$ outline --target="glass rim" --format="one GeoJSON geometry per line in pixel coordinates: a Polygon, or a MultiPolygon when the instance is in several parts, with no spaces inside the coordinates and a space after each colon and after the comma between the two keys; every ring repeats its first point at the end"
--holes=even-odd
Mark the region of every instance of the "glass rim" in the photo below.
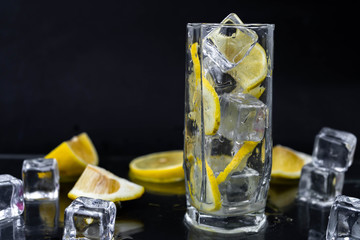
{"type": "Polygon", "coordinates": [[[233,24],[215,23],[187,23],[187,27],[197,27],[202,26],[215,27],[236,27],[255,28],[270,28],[274,29],[275,28],[275,24],[263,23],[255,23],[237,24],[233,24]]]}

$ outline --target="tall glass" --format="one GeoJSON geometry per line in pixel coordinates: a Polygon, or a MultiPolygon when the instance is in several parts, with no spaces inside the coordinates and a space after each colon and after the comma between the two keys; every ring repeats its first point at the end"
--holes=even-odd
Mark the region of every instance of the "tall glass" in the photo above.
{"type": "Polygon", "coordinates": [[[273,37],[274,25],[268,24],[207,24],[189,23],[187,27],[185,112],[184,165],[186,184],[187,208],[184,221],[195,227],[223,233],[254,232],[259,231],[266,221],[264,212],[270,177],[272,157],[272,138],[271,129],[273,49],[273,37]]]}

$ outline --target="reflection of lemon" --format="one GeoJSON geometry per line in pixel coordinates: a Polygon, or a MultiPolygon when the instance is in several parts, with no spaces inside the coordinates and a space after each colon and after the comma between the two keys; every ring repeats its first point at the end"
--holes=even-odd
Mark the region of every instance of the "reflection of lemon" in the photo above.
{"type": "MultiPolygon", "coordinates": [[[[217,131],[219,127],[220,123],[220,106],[219,97],[214,88],[204,76],[202,79],[203,106],[205,135],[214,135],[217,131]]],[[[193,108],[196,112],[200,109],[198,105],[200,101],[199,101],[201,89],[199,86],[201,75],[201,68],[199,58],[197,51],[198,43],[193,43],[190,47],[191,56],[193,61],[195,77],[195,82],[190,83],[196,86],[190,86],[192,90],[192,104],[197,105],[193,108]]],[[[200,113],[194,115],[198,116],[197,122],[200,123],[200,113]]]]}
{"type": "Polygon", "coordinates": [[[150,154],[139,157],[132,160],[129,165],[130,171],[134,176],[140,180],[152,182],[175,182],[184,179],[183,160],[183,151],[179,150],[174,150],[176,151],[171,151],[155,153],[150,154]]]}
{"type": "Polygon", "coordinates": [[[185,193],[185,185],[184,181],[180,181],[167,183],[159,183],[144,181],[141,180],[136,178],[132,172],[129,172],[129,177],[131,181],[144,187],[146,192],[153,193],[153,194],[170,195],[184,195],[185,193]]]}
{"type": "Polygon", "coordinates": [[[275,205],[278,209],[283,209],[287,207],[293,203],[296,197],[298,186],[297,184],[289,185],[283,185],[271,184],[268,195],[268,199],[271,204],[275,205]]]}
{"type": "Polygon", "coordinates": [[[215,176],[212,170],[209,166],[205,160],[206,166],[205,165],[206,175],[206,181],[205,196],[202,196],[202,191],[201,193],[203,183],[202,178],[202,164],[201,160],[197,159],[196,164],[191,165],[190,176],[190,180],[188,183],[189,192],[192,202],[195,207],[201,211],[209,212],[219,210],[221,207],[221,197],[215,176]]]}
{"type": "Polygon", "coordinates": [[[275,178],[297,179],[300,178],[302,167],[307,163],[311,161],[311,157],[309,155],[302,153],[296,151],[287,147],[278,145],[273,148],[273,159],[271,176],[275,178]]]}
{"type": "Polygon", "coordinates": [[[238,169],[240,172],[246,165],[246,163],[248,158],[251,154],[256,146],[257,146],[258,142],[249,141],[245,141],[242,147],[240,148],[231,161],[222,172],[218,175],[217,179],[216,179],[218,184],[219,184],[225,181],[230,174],[234,169],[238,169]]]}
{"type": "Polygon", "coordinates": [[[95,166],[89,164],[84,171],[70,192],[68,193],[68,197],[72,199],[76,199],[78,197],[83,196],[97,199],[101,199],[115,202],[119,201],[123,201],[135,199],[140,197],[144,192],[144,188],[125,179],[121,178],[102,168],[95,166]]]}
{"type": "Polygon", "coordinates": [[[47,155],[46,154],[45,158],[54,158],[57,160],[59,169],[60,176],[60,180],[63,182],[75,181],[78,178],[85,168],[87,164],[98,165],[98,156],[95,148],[90,138],[86,133],[82,133],[81,135],[75,136],[69,141],[65,141],[58,146],[47,155]]]}
{"type": "Polygon", "coordinates": [[[260,84],[266,77],[267,73],[267,60],[265,51],[259,43],[256,43],[250,52],[239,64],[228,72],[233,78],[239,82],[241,86],[245,91],[249,91],[260,84]]]}

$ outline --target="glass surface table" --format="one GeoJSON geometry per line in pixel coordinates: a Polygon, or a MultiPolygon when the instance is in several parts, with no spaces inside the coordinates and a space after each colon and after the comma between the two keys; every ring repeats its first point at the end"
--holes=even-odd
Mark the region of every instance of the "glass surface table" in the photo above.
{"type": "MultiPolygon", "coordinates": [[[[267,223],[265,228],[259,233],[250,235],[223,235],[193,229],[185,224],[183,220],[186,208],[185,190],[183,182],[168,184],[152,184],[130,179],[135,182],[144,186],[146,190],[144,195],[139,199],[123,202],[117,204],[117,215],[114,235],[114,239],[185,239],[189,240],[204,239],[285,239],[321,239],[326,230],[330,208],[321,208],[301,203],[296,201],[297,181],[286,184],[271,184],[266,207],[267,223]]],[[[66,197],[74,183],[69,183],[60,185],[60,196],[58,201],[36,202],[26,203],[24,212],[20,218],[14,220],[22,226],[24,239],[62,239],[63,229],[64,210],[73,201],[66,197]]],[[[129,179],[128,171],[128,164],[135,156],[100,156],[100,166],[123,178],[129,179]]],[[[0,174],[9,174],[21,179],[22,160],[42,156],[38,155],[12,155],[0,154],[0,174]]],[[[343,194],[360,198],[360,163],[355,159],[353,164],[346,173],[343,194]]],[[[11,223],[0,223],[0,239],[14,239],[14,232],[5,230],[11,223]]]]}

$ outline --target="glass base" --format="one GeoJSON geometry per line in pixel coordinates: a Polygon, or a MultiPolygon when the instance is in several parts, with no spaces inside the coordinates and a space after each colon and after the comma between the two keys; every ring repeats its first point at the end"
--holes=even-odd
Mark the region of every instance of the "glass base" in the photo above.
{"type": "Polygon", "coordinates": [[[214,232],[226,234],[247,233],[256,233],[260,231],[265,225],[266,221],[266,217],[264,211],[245,214],[240,215],[236,216],[225,216],[211,215],[199,212],[198,210],[193,207],[188,207],[184,219],[186,223],[193,227],[204,230],[214,232]]]}

